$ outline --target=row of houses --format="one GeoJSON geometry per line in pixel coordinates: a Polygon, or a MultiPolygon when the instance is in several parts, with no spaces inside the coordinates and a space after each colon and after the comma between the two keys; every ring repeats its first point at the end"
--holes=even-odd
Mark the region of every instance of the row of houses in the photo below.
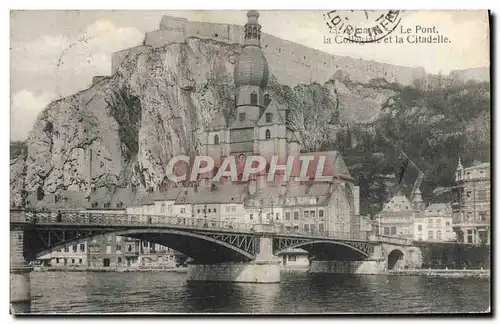
{"type": "Polygon", "coordinates": [[[455,241],[470,244],[490,244],[491,211],[490,190],[491,181],[490,170],[490,163],[476,163],[468,168],[464,168],[459,160],[455,179],[457,184],[451,188],[452,196],[452,203],[436,203],[426,206],[423,201],[421,192],[417,190],[412,201],[401,193],[394,196],[384,205],[382,210],[377,214],[372,222],[365,226],[366,231],[372,230],[381,235],[402,237],[420,241],[440,242],[455,241]]]}

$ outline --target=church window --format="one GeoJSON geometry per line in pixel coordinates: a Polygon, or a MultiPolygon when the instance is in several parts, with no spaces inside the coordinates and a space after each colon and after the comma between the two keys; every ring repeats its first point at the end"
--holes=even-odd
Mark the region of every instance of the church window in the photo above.
{"type": "Polygon", "coordinates": [[[216,135],[214,137],[214,144],[217,145],[219,144],[219,137],[220,136],[216,135]]]}
{"type": "Polygon", "coordinates": [[[257,105],[257,100],[258,98],[256,93],[254,91],[252,94],[251,92],[250,99],[250,104],[253,105],[257,105]]]}
{"type": "Polygon", "coordinates": [[[271,113],[266,113],[266,123],[271,123],[273,120],[273,114],[271,113]]]}
{"type": "Polygon", "coordinates": [[[239,120],[240,122],[244,122],[246,119],[246,113],[239,113],[239,120]]]}
{"type": "Polygon", "coordinates": [[[265,132],[265,139],[270,139],[271,137],[271,133],[269,129],[268,128],[265,132]]]}

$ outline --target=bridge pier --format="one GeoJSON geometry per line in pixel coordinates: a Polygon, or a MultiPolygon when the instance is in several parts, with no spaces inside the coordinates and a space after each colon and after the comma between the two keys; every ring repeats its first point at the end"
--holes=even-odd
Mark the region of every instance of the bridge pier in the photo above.
{"type": "Polygon", "coordinates": [[[259,236],[255,238],[258,242],[258,250],[254,260],[245,262],[230,262],[214,264],[188,264],[187,281],[221,281],[255,283],[280,283],[280,259],[273,254],[272,237],[259,236]]]}
{"type": "Polygon", "coordinates": [[[21,230],[15,230],[10,232],[11,259],[10,266],[10,293],[11,313],[16,314],[29,313],[31,309],[31,299],[30,276],[32,268],[24,258],[23,250],[24,244],[24,232],[21,230]]]}

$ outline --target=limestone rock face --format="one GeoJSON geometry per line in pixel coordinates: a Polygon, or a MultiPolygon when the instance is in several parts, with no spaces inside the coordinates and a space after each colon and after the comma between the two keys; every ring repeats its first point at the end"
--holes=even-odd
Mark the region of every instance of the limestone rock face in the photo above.
{"type": "MultiPolygon", "coordinates": [[[[202,40],[193,38],[184,43],[177,43],[154,49],[147,46],[129,53],[112,76],[96,78],[90,88],[51,103],[40,113],[26,142],[27,154],[11,161],[11,194],[14,205],[20,205],[23,195],[30,192],[57,193],[68,190],[87,191],[91,188],[112,184],[120,186],[134,184],[138,186],[158,188],[166,179],[165,168],[169,159],[176,154],[194,154],[200,150],[200,133],[222,111],[233,117],[235,88],[233,77],[234,65],[243,47],[209,40],[202,40]]],[[[333,80],[324,85],[315,84],[299,85],[294,88],[277,84],[271,75],[268,90],[275,99],[290,106],[295,125],[303,135],[305,150],[317,150],[331,134],[332,126],[342,121],[358,121],[359,116],[376,115],[391,93],[359,85],[348,85],[333,80]],[[362,113],[350,113],[354,101],[356,107],[363,107],[362,113]]]]}

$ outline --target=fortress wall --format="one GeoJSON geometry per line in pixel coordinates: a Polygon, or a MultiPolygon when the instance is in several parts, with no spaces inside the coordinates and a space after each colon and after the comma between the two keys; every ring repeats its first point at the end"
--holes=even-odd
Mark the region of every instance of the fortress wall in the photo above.
{"type": "MultiPolygon", "coordinates": [[[[268,34],[262,33],[262,47],[268,61],[271,72],[276,76],[280,83],[292,86],[301,83],[317,82],[322,84],[332,77],[336,71],[341,70],[348,74],[352,81],[365,83],[374,78],[384,78],[390,82],[396,82],[406,85],[411,84],[416,77],[425,78],[425,70],[421,68],[402,67],[376,62],[337,56],[294,43],[268,34]]],[[[164,16],[160,23],[160,30],[146,33],[145,45],[157,48],[173,42],[184,42],[187,37],[197,37],[203,39],[211,39],[222,42],[234,44],[243,44],[244,36],[244,27],[237,25],[220,24],[201,22],[191,22],[183,18],[179,18],[164,16]]],[[[125,58],[127,49],[113,54],[113,72],[115,72],[119,64],[125,58]]]]}

